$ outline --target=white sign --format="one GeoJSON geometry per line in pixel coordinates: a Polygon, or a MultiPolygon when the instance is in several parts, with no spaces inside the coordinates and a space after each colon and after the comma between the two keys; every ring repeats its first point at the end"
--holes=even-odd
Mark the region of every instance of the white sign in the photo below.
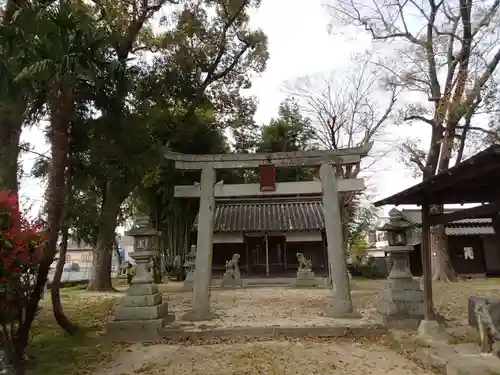
{"type": "Polygon", "coordinates": [[[474,258],[474,252],[472,247],[464,247],[464,259],[468,259],[473,260],[474,258]]]}

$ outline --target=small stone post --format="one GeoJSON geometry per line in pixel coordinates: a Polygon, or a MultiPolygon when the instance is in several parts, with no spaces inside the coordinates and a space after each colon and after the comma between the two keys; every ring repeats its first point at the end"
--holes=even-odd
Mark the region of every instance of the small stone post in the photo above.
{"type": "Polygon", "coordinates": [[[409,266],[409,252],[413,251],[413,246],[387,246],[384,251],[390,253],[392,260],[392,267],[389,274],[386,285],[381,294],[381,299],[377,305],[377,311],[382,317],[385,324],[392,328],[418,328],[420,322],[424,317],[424,296],[418,281],[413,278],[409,266]]]}
{"type": "Polygon", "coordinates": [[[152,228],[148,217],[141,217],[136,219],[136,226],[126,234],[134,238],[134,251],[128,255],[136,261],[136,273],[126,294],[116,309],[114,318],[107,323],[106,331],[110,334],[125,339],[145,339],[158,337],[165,324],[169,324],[175,319],[173,315],[168,313],[168,304],[162,302],[162,296],[158,291],[158,286],[153,282],[153,278],[149,268],[149,264],[154,254],[154,239],[161,233],[152,228]]]}
{"type": "Polygon", "coordinates": [[[196,245],[192,245],[190,248],[190,252],[186,255],[186,260],[183,266],[185,267],[186,271],[186,277],[184,281],[183,287],[182,289],[186,291],[193,291],[193,288],[195,280],[195,269],[196,249],[196,245]]]}

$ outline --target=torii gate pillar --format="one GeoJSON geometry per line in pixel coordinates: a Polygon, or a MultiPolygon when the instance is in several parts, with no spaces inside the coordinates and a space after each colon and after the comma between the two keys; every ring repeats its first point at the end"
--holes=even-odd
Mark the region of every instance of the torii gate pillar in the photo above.
{"type": "Polygon", "coordinates": [[[215,207],[214,187],[216,180],[216,170],[209,165],[201,170],[200,189],[200,198],[199,215],[197,235],[197,246],[195,262],[195,278],[192,310],[185,314],[181,320],[192,320],[197,321],[214,319],[214,314],[210,310],[209,292],[211,279],[213,250],[213,226],[215,207]]]}
{"type": "Polygon", "coordinates": [[[332,164],[321,164],[319,171],[319,175],[322,186],[322,193],[323,208],[327,241],[327,250],[330,269],[330,274],[332,278],[332,286],[334,295],[332,315],[336,317],[352,316],[353,311],[348,272],[343,245],[343,234],[340,207],[339,206],[338,181],[332,164]]]}

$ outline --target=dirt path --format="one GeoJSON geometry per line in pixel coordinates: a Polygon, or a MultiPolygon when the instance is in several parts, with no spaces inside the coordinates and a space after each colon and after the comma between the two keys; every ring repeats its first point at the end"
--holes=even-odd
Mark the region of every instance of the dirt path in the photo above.
{"type": "Polygon", "coordinates": [[[157,375],[163,374],[176,375],[308,375],[314,374],[323,375],[331,374],[336,375],[434,375],[399,354],[381,346],[373,345],[368,346],[352,342],[323,343],[292,341],[277,341],[273,342],[264,342],[194,346],[167,345],[135,346],[119,356],[107,369],[93,375],[134,375],[138,374],[157,375]]]}

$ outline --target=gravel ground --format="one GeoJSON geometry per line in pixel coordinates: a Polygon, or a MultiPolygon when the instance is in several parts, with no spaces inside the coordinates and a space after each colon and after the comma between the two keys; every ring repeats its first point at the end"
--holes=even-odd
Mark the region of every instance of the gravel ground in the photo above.
{"type": "MultiPolygon", "coordinates": [[[[219,315],[219,319],[205,322],[197,322],[196,326],[213,327],[241,327],[264,326],[318,326],[333,325],[337,320],[328,317],[332,298],[332,291],[325,289],[297,289],[286,287],[266,287],[264,288],[256,288],[225,290],[213,290],[211,295],[212,311],[219,315]]],[[[169,301],[169,308],[176,315],[177,319],[181,319],[182,315],[191,308],[191,293],[173,293],[165,295],[169,301]]],[[[366,293],[361,291],[353,291],[353,295],[366,293]]]]}
{"type": "MultiPolygon", "coordinates": [[[[348,375],[408,375],[412,374],[429,375],[433,374],[397,352],[383,342],[355,342],[339,339],[335,340],[307,340],[260,342],[240,342],[226,343],[208,342],[203,345],[171,345],[159,344],[146,346],[136,345],[123,352],[109,368],[94,375],[165,374],[242,375],[246,374],[287,375],[317,374],[348,375]]],[[[200,324],[231,327],[259,325],[318,325],[329,324],[328,312],[331,301],[331,291],[327,289],[298,289],[283,287],[266,287],[228,290],[213,289],[211,293],[212,310],[220,315],[220,319],[200,324]]],[[[446,317],[449,330],[457,336],[466,336],[467,332],[463,331],[467,324],[467,297],[477,295],[500,299],[500,280],[491,279],[449,283],[434,283],[434,298],[437,312],[446,317]]],[[[366,315],[375,308],[378,298],[378,291],[384,287],[384,281],[354,281],[352,291],[353,303],[356,309],[366,315]]],[[[192,293],[167,293],[163,294],[169,302],[170,309],[178,318],[190,309],[192,293]]],[[[168,289],[175,289],[175,285],[169,285],[168,289]]],[[[116,298],[118,294],[113,294],[108,297],[116,298]]]]}
{"type": "MultiPolygon", "coordinates": [[[[221,320],[200,323],[205,325],[222,326],[282,325],[325,325],[332,321],[328,318],[329,307],[332,299],[330,290],[325,288],[311,289],[298,289],[282,287],[270,287],[239,289],[213,289],[211,293],[212,310],[220,315],[221,320]]],[[[483,296],[494,299],[500,299],[500,279],[490,279],[486,280],[472,280],[453,283],[434,283],[434,299],[437,312],[447,318],[447,325],[452,332],[458,331],[458,337],[467,333],[467,297],[472,296],[483,296]]],[[[379,296],[379,292],[384,286],[385,280],[352,280],[352,298],[355,309],[366,316],[375,309],[379,296]]],[[[178,290],[181,283],[171,283],[160,286],[164,292],[164,298],[169,301],[169,308],[178,318],[190,309],[192,293],[171,293],[167,292],[178,290]]],[[[124,293],[113,293],[106,296],[99,294],[99,298],[118,298],[124,293]]],[[[90,298],[92,293],[86,293],[90,298]]]]}
{"type": "Polygon", "coordinates": [[[94,375],[123,375],[140,374],[157,375],[161,374],[178,375],[243,375],[247,374],[284,375],[328,375],[410,375],[414,374],[425,375],[435,375],[434,373],[420,367],[410,360],[386,347],[373,344],[363,344],[345,341],[332,342],[292,341],[275,341],[269,342],[223,344],[219,345],[187,346],[170,345],[138,346],[133,347],[116,359],[108,368],[94,375]]]}

